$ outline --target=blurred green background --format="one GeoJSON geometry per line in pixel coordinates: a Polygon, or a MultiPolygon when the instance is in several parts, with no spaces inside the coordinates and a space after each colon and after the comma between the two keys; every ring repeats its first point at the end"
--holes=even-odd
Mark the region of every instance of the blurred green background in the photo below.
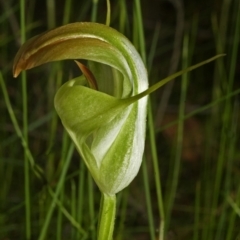
{"type": "MultiPolygon", "coordinates": [[[[130,39],[141,54],[145,53],[150,85],[175,72],[220,53],[227,53],[225,57],[200,68],[171,82],[151,95],[150,102],[145,154],[143,167],[131,185],[118,195],[118,208],[114,239],[136,239],[141,240],[158,239],[159,231],[164,221],[166,240],[190,239],[199,240],[229,240],[240,239],[240,138],[239,121],[240,65],[239,50],[240,24],[240,0],[201,1],[177,0],[111,0],[111,26],[123,33],[130,39]],[[139,34],[143,21],[145,49],[142,49],[139,34]]],[[[33,157],[35,170],[29,164],[16,128],[10,117],[3,83],[0,92],[0,240],[40,239],[44,224],[49,216],[45,239],[96,239],[96,228],[100,197],[100,193],[88,174],[76,151],[72,151],[71,144],[54,110],[53,103],[54,95],[62,83],[80,74],[73,61],[47,64],[27,72],[27,98],[24,104],[24,89],[21,77],[14,79],[12,75],[12,66],[14,57],[21,44],[21,31],[26,33],[26,39],[63,24],[80,21],[94,21],[105,24],[107,9],[105,0],[94,1],[86,0],[33,0],[25,1],[0,0],[0,60],[1,82],[5,83],[8,95],[17,121],[22,130],[24,125],[24,115],[28,118],[27,130],[29,149],[33,157]],[[64,177],[58,203],[54,203],[51,189],[55,192],[64,170],[68,171],[64,177]],[[41,181],[36,175],[36,166],[41,167],[46,182],[41,181]],[[67,158],[72,158],[68,168],[64,165],[67,158]],[[24,113],[26,105],[28,110],[24,113]]]]}

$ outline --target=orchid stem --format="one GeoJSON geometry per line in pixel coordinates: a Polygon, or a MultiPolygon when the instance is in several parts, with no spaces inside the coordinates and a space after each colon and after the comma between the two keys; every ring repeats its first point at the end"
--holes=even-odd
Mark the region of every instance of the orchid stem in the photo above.
{"type": "Polygon", "coordinates": [[[98,230],[98,240],[112,240],[113,233],[114,227],[114,223],[116,211],[116,195],[110,195],[103,193],[102,194],[100,209],[100,212],[98,230]]]}

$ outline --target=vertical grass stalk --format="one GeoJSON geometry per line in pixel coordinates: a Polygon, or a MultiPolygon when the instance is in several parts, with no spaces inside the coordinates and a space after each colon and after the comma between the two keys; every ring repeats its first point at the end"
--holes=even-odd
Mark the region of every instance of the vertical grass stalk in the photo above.
{"type": "MultiPolygon", "coordinates": [[[[215,224],[216,219],[215,218],[215,213],[218,203],[220,193],[221,185],[221,181],[223,176],[224,166],[224,161],[226,157],[226,153],[228,146],[229,136],[228,132],[230,131],[231,117],[232,107],[231,100],[227,99],[225,104],[224,109],[222,116],[222,126],[219,151],[217,168],[216,173],[216,177],[214,185],[213,197],[212,204],[212,212],[210,226],[212,230],[210,232],[210,237],[212,240],[213,232],[213,228],[215,224]]],[[[234,31],[232,47],[232,51],[230,55],[230,66],[228,79],[227,86],[227,94],[230,94],[232,91],[236,66],[237,55],[238,51],[240,34],[240,29],[239,31],[240,25],[240,3],[238,2],[236,7],[236,11],[233,15],[236,19],[236,23],[234,31]]]]}
{"type": "MultiPolygon", "coordinates": [[[[80,225],[83,221],[83,218],[84,214],[83,210],[84,196],[84,186],[86,185],[85,182],[86,168],[82,159],[80,162],[79,170],[78,183],[78,195],[77,210],[77,214],[76,219],[80,225]]],[[[80,233],[77,233],[77,238],[80,239],[80,233]]]]}
{"type": "Polygon", "coordinates": [[[72,0],[65,0],[64,12],[63,21],[63,25],[67,24],[68,22],[69,24],[71,13],[72,8],[71,8],[73,4],[72,5],[72,0]]]}
{"type": "MultiPolygon", "coordinates": [[[[226,200],[229,204],[229,196],[231,193],[232,188],[231,187],[234,181],[232,174],[234,171],[234,157],[236,153],[237,155],[237,144],[236,146],[237,140],[237,130],[239,126],[239,113],[238,108],[239,110],[239,104],[235,104],[234,110],[233,113],[233,118],[231,132],[232,137],[230,145],[228,152],[228,156],[229,160],[227,165],[226,184],[225,183],[227,192],[226,195],[226,200]]],[[[228,226],[227,231],[226,240],[230,240],[233,239],[234,230],[235,221],[237,216],[236,211],[231,211],[233,212],[229,213],[228,220],[228,226]]],[[[237,185],[236,191],[235,189],[236,199],[236,203],[239,203],[240,193],[240,189],[237,185]]]]}
{"type": "Polygon", "coordinates": [[[106,25],[109,26],[110,26],[111,16],[111,9],[110,0],[106,0],[107,4],[107,10],[106,21],[106,25]]]}
{"type": "MultiPolygon", "coordinates": [[[[183,139],[184,123],[184,119],[185,105],[187,90],[187,82],[188,78],[186,73],[182,75],[181,89],[180,102],[179,111],[178,122],[176,150],[175,151],[175,158],[174,162],[172,180],[168,199],[166,209],[166,215],[167,213],[166,222],[166,228],[168,229],[171,220],[171,216],[174,202],[175,202],[175,197],[176,195],[179,178],[181,162],[182,150],[183,139]]],[[[183,49],[183,70],[188,64],[188,44],[189,40],[188,34],[185,34],[184,38],[183,49]]]]}
{"type": "Polygon", "coordinates": [[[55,193],[54,198],[53,198],[48,210],[47,209],[47,213],[44,224],[42,227],[38,240],[45,240],[46,238],[47,232],[53,212],[56,206],[57,200],[56,198],[58,197],[62,189],[66,175],[71,159],[73,152],[74,148],[74,144],[72,142],[69,148],[67,156],[63,166],[61,174],[57,185],[55,193]]]}
{"type": "Polygon", "coordinates": [[[87,177],[88,193],[89,209],[90,223],[91,221],[90,227],[91,231],[92,239],[96,239],[96,235],[95,224],[95,218],[94,201],[94,183],[91,175],[88,171],[87,177]]]}
{"type": "Polygon", "coordinates": [[[48,29],[51,29],[55,27],[56,25],[56,13],[55,0],[46,0],[47,16],[48,29]]]}
{"type": "Polygon", "coordinates": [[[162,190],[161,183],[161,178],[159,169],[159,163],[158,165],[159,160],[158,158],[156,144],[154,127],[154,123],[152,111],[151,106],[151,100],[149,97],[148,112],[148,121],[149,133],[151,150],[153,165],[154,171],[155,181],[157,196],[158,207],[160,219],[159,230],[159,240],[163,240],[164,239],[165,225],[165,212],[164,207],[162,190]]]}
{"type": "Polygon", "coordinates": [[[98,2],[98,0],[92,0],[92,5],[91,20],[92,22],[96,22],[97,16],[98,2]]]}
{"type": "Polygon", "coordinates": [[[150,239],[153,240],[155,239],[155,230],[153,214],[152,210],[151,197],[149,183],[148,171],[146,162],[146,158],[143,159],[142,168],[143,174],[143,178],[145,193],[147,209],[149,225],[150,235],[150,239]]]}
{"type": "MultiPolygon", "coordinates": [[[[75,220],[76,218],[76,201],[77,197],[76,192],[76,185],[74,180],[72,178],[71,183],[71,215],[75,220]]],[[[71,232],[71,238],[72,240],[76,239],[76,232],[75,228],[72,227],[71,232]]]]}
{"type": "MultiPolygon", "coordinates": [[[[26,231],[26,238],[27,240],[31,238],[31,216],[30,189],[30,182],[29,165],[28,158],[26,150],[24,150],[24,176],[25,204],[25,211],[26,219],[25,217],[26,231]]],[[[26,72],[24,71],[21,76],[22,92],[23,117],[23,136],[25,140],[26,145],[28,146],[28,114],[27,99],[27,95],[26,72]]],[[[22,45],[24,43],[26,39],[25,20],[25,0],[21,0],[20,5],[20,14],[21,34],[21,41],[22,45]]]]}
{"type": "MultiPolygon", "coordinates": [[[[163,204],[163,200],[161,186],[161,181],[157,154],[155,137],[154,124],[151,107],[151,102],[149,96],[148,113],[148,123],[150,139],[151,150],[155,175],[155,180],[157,195],[158,203],[158,207],[160,219],[159,234],[159,240],[163,240],[164,238],[165,220],[165,216],[163,204]]],[[[135,0],[135,4],[136,22],[137,26],[134,28],[138,29],[138,35],[140,50],[141,55],[144,63],[146,64],[146,58],[145,41],[142,18],[142,14],[140,0],[135,0]]],[[[150,213],[149,215],[149,224],[152,225],[153,223],[152,217],[150,213]]],[[[152,238],[153,236],[153,232],[152,234],[153,228],[155,226],[150,226],[151,236],[152,238]]],[[[146,164],[143,164],[143,168],[146,168],[146,169],[143,169],[144,174],[147,170],[147,169],[146,164]]],[[[151,196],[147,196],[147,201],[148,199],[151,196]]],[[[157,38],[157,34],[154,38],[155,39],[157,38]]],[[[147,184],[145,178],[145,185],[147,184]]],[[[148,209],[149,212],[152,209],[148,209]]],[[[146,190],[146,185],[145,188],[146,190]]]]}

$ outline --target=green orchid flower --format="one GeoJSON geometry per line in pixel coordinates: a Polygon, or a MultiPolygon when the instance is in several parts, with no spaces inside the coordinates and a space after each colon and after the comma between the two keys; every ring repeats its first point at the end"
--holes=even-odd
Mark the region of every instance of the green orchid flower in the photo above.
{"type": "Polygon", "coordinates": [[[85,76],[71,80],[66,83],[60,88],[56,94],[54,102],[56,110],[65,128],[74,142],[76,147],[86,164],[94,179],[101,191],[110,195],[115,194],[123,189],[131,182],[138,172],[142,161],[142,157],[144,149],[147,97],[142,98],[140,101],[130,102],[126,99],[146,90],[148,86],[147,72],[139,55],[133,46],[127,38],[115,30],[107,26],[95,23],[73,23],[55,29],[35,37],[26,42],[21,48],[15,57],[13,71],[15,77],[23,70],[29,69],[48,62],[66,59],[84,59],[94,61],[105,65],[92,63],[88,72],[93,73],[91,77],[87,77],[85,68],[85,76]],[[92,88],[86,87],[86,79],[93,79],[94,74],[99,91],[92,88]]]}
{"type": "Polygon", "coordinates": [[[159,82],[148,89],[148,79],[145,67],[137,51],[128,39],[117,31],[105,25],[94,23],[73,23],[49,31],[28,40],[19,50],[14,61],[13,74],[16,78],[22,70],[26,70],[48,62],[69,59],[83,59],[89,61],[89,69],[77,61],[76,62],[84,75],[68,81],[60,87],[55,96],[54,102],[55,108],[66,130],[70,136],[100,190],[103,194],[99,224],[98,239],[107,240],[112,238],[116,201],[115,194],[128,186],[138,173],[142,160],[144,148],[146,121],[147,95],[154,91],[171,80],[202,65],[214,60],[223,55],[218,55],[208,60],[176,73],[159,82]]]}

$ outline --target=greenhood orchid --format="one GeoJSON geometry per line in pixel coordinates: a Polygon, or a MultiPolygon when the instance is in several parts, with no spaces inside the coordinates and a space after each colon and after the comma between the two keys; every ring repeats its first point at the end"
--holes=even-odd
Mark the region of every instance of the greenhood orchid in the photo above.
{"type": "Polygon", "coordinates": [[[84,75],[67,82],[57,91],[54,102],[56,110],[65,128],[74,142],[78,151],[85,162],[95,181],[102,192],[111,195],[115,194],[123,189],[131,182],[138,172],[141,164],[144,149],[147,97],[143,97],[138,101],[130,99],[148,88],[148,81],[146,69],[138,53],[128,39],[117,31],[105,25],[94,23],[73,23],[55,29],[34,37],[26,42],[19,50],[14,61],[13,73],[16,78],[20,72],[48,62],[67,59],[83,59],[91,61],[88,69],[78,63],[84,75]],[[91,87],[91,80],[96,83],[96,87],[91,87]],[[90,87],[85,86],[89,83],[90,87]]]}
{"type": "Polygon", "coordinates": [[[76,60],[76,62],[84,75],[68,81],[60,87],[55,96],[54,102],[55,108],[66,130],[70,136],[95,181],[102,193],[102,198],[98,234],[98,240],[111,240],[113,231],[116,206],[116,193],[127,187],[137,174],[141,165],[144,148],[146,121],[147,95],[151,93],[171,80],[185,73],[212,61],[224,54],[221,54],[169,76],[148,89],[148,79],[146,70],[140,56],[134,47],[126,37],[117,31],[105,25],[94,23],[73,23],[49,31],[34,37],[26,42],[19,50],[14,61],[13,74],[16,78],[22,70],[26,70],[48,62],[69,59],[77,60],[83,59],[88,61],[90,66],[86,67],[76,60]]]}

